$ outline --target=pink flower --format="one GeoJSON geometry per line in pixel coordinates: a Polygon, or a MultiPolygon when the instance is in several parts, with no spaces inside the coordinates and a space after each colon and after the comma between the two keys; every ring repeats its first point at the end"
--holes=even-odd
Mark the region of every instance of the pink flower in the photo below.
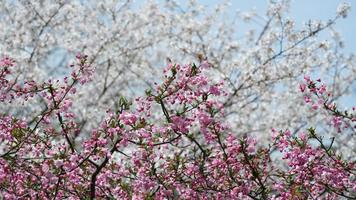
{"type": "Polygon", "coordinates": [[[317,110],[319,106],[318,107],[318,103],[317,105],[316,103],[312,105],[312,109],[317,110]]]}
{"type": "Polygon", "coordinates": [[[304,96],[304,99],[305,103],[311,103],[311,98],[308,96],[304,96]]]}
{"type": "Polygon", "coordinates": [[[124,111],[124,112],[121,113],[119,117],[120,121],[121,119],[125,125],[133,125],[135,124],[137,120],[137,116],[135,114],[124,111]]]}
{"type": "Polygon", "coordinates": [[[307,85],[303,83],[299,85],[300,91],[303,92],[305,91],[307,85]]]}
{"type": "Polygon", "coordinates": [[[9,66],[14,66],[15,65],[15,61],[9,58],[9,57],[5,57],[1,59],[0,62],[0,67],[9,66]]]}
{"type": "Polygon", "coordinates": [[[322,85],[318,88],[318,92],[319,94],[323,94],[326,90],[326,86],[324,84],[322,85]]]}
{"type": "Polygon", "coordinates": [[[305,75],[304,78],[305,81],[309,82],[311,80],[310,77],[311,76],[305,75]]]}
{"type": "Polygon", "coordinates": [[[216,86],[210,86],[209,93],[210,93],[217,96],[220,95],[220,89],[216,86]]]}
{"type": "Polygon", "coordinates": [[[212,121],[212,119],[205,113],[201,111],[201,112],[198,113],[199,120],[203,127],[205,127],[209,125],[212,121]]]}
{"type": "Polygon", "coordinates": [[[49,172],[49,165],[47,163],[43,163],[42,165],[42,169],[43,173],[45,173],[49,172]]]}
{"type": "Polygon", "coordinates": [[[56,160],[54,163],[57,168],[59,168],[63,165],[63,161],[61,160],[56,160]]]}
{"type": "Polygon", "coordinates": [[[183,118],[179,116],[173,116],[172,119],[172,128],[173,130],[178,131],[183,133],[187,133],[188,131],[188,129],[190,125],[190,120],[183,118]]]}

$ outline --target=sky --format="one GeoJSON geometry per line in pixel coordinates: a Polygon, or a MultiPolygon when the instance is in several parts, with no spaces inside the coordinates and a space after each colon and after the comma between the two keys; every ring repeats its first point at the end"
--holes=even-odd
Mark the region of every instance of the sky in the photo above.
{"type": "MultiPolygon", "coordinates": [[[[345,43],[344,53],[356,53],[356,38],[354,34],[356,33],[356,1],[348,0],[343,1],[337,0],[291,0],[291,5],[290,10],[289,17],[295,20],[297,25],[301,25],[309,20],[318,19],[325,21],[332,18],[336,15],[336,10],[339,4],[343,2],[347,2],[351,4],[351,10],[347,18],[339,20],[335,26],[334,25],[335,29],[341,33],[341,36],[345,43]]],[[[231,6],[228,11],[232,13],[239,10],[242,11],[247,11],[253,9],[255,9],[259,14],[263,15],[267,9],[268,0],[231,0],[231,6]]],[[[212,8],[219,3],[223,1],[215,0],[196,0],[201,4],[212,8]]],[[[187,2],[184,0],[180,0],[180,2],[187,2]]]]}

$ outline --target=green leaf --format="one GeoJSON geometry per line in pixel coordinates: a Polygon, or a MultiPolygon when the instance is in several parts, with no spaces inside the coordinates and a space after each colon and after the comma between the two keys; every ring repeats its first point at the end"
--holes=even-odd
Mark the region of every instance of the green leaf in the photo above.
{"type": "Polygon", "coordinates": [[[153,96],[152,95],[152,90],[151,89],[147,89],[146,91],[145,89],[145,94],[149,97],[153,96]]]}
{"type": "Polygon", "coordinates": [[[131,104],[125,97],[121,96],[119,99],[119,107],[123,110],[127,110],[129,109],[131,104]]]}
{"type": "Polygon", "coordinates": [[[171,68],[172,76],[175,76],[177,74],[176,65],[175,65],[171,68]]]}
{"type": "Polygon", "coordinates": [[[12,130],[11,133],[14,138],[16,138],[16,140],[20,141],[25,135],[24,130],[21,128],[16,128],[12,130]]]}
{"type": "Polygon", "coordinates": [[[192,65],[191,72],[191,76],[193,76],[197,75],[198,71],[198,69],[196,65],[195,64],[194,62],[192,65]]]}

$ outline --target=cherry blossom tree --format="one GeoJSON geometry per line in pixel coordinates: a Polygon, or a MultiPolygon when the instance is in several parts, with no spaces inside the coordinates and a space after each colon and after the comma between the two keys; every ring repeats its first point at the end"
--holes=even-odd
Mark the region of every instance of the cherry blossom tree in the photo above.
{"type": "MultiPolygon", "coordinates": [[[[313,127],[294,135],[290,130],[279,131],[272,129],[270,145],[257,145],[258,140],[251,136],[237,137],[233,130],[224,120],[224,105],[221,99],[230,95],[224,90],[224,82],[214,82],[206,75],[211,66],[206,60],[198,65],[169,64],[164,70],[164,82],[156,84],[155,88],[146,90],[146,95],[135,99],[132,104],[124,98],[120,98],[117,108],[108,109],[102,122],[80,143],[73,137],[81,130],[72,107],[77,86],[86,84],[92,79],[94,72],[88,56],[76,55],[77,63],[72,65],[73,70],[70,76],[57,81],[50,79],[45,82],[25,81],[21,84],[9,78],[16,64],[13,60],[7,57],[1,60],[1,101],[10,103],[25,102],[40,96],[45,100],[46,107],[38,117],[30,121],[5,114],[0,117],[0,138],[2,150],[0,157],[0,193],[4,199],[80,199],[84,198],[95,199],[264,199],[326,199],[356,198],[356,161],[346,159],[333,147],[335,138],[328,142],[313,127]]],[[[304,95],[305,102],[315,110],[323,108],[332,118],[333,126],[341,134],[347,134],[347,130],[354,130],[356,126],[355,108],[351,113],[341,111],[330,100],[330,94],[320,80],[314,81],[306,75],[305,82],[300,84],[300,90],[304,95]]]]}
{"type": "MultiPolygon", "coordinates": [[[[131,100],[135,96],[144,94],[145,88],[153,88],[152,78],[158,78],[167,57],[173,62],[188,63],[194,62],[198,63],[206,59],[214,66],[211,75],[217,80],[224,79],[227,83],[230,97],[225,100],[224,105],[226,112],[225,118],[240,130],[239,134],[253,134],[264,139],[269,138],[264,133],[274,127],[295,127],[294,131],[305,126],[308,121],[319,122],[322,116],[315,114],[304,115],[307,111],[294,89],[305,74],[314,74],[330,82],[335,100],[351,93],[355,75],[355,57],[342,54],[343,43],[338,33],[334,30],[333,25],[346,16],[350,8],[348,4],[341,4],[336,13],[330,13],[331,19],[326,22],[315,20],[301,26],[288,16],[289,1],[271,2],[265,14],[258,14],[254,11],[237,13],[233,17],[225,13],[230,3],[222,3],[212,11],[191,0],[185,6],[171,0],[164,3],[149,1],[144,4],[140,4],[129,1],[116,1],[112,0],[98,1],[87,0],[83,1],[58,1],[44,0],[32,2],[15,0],[0,2],[1,24],[2,28],[0,50],[17,61],[20,65],[15,76],[37,80],[45,80],[49,77],[60,78],[69,71],[70,58],[79,52],[91,55],[90,61],[97,69],[94,82],[87,84],[85,88],[79,88],[75,98],[79,99],[76,112],[80,117],[83,134],[98,124],[104,116],[97,113],[103,113],[108,108],[116,105],[120,96],[124,96],[131,100]],[[249,30],[244,37],[240,38],[239,18],[255,26],[255,22],[261,27],[249,30]],[[320,32],[330,32],[331,36],[326,40],[319,38],[320,32]],[[93,98],[92,93],[100,94],[93,98]]],[[[21,111],[32,117],[41,113],[35,112],[46,105],[41,99],[41,103],[29,105],[21,111]]],[[[2,107],[8,112],[15,112],[9,104],[2,107]]]]}
{"type": "Polygon", "coordinates": [[[102,1],[54,1],[50,0],[32,1],[0,1],[1,52],[3,57],[0,63],[0,196],[5,199],[222,199],[356,199],[355,158],[355,107],[347,111],[341,108],[337,100],[352,93],[356,75],[355,56],[342,54],[343,42],[333,26],[346,17],[350,6],[344,3],[337,8],[335,15],[328,21],[311,21],[298,28],[295,21],[288,17],[289,1],[271,2],[264,16],[253,12],[241,12],[232,17],[225,12],[229,4],[224,2],[211,11],[192,0],[185,6],[171,0],[161,3],[149,1],[142,5],[129,1],[106,0],[102,1]],[[243,38],[238,38],[237,19],[263,25],[247,32],[243,38]],[[331,32],[328,40],[321,39],[320,32],[331,32]],[[182,66],[176,63],[191,63],[182,66]]]}

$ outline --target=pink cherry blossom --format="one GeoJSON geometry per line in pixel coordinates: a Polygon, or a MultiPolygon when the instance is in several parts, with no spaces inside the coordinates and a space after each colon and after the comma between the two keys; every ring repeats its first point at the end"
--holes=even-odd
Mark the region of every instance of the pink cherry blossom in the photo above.
{"type": "MultiPolygon", "coordinates": [[[[34,119],[23,118],[19,119],[9,114],[1,114],[0,119],[0,197],[7,199],[86,199],[174,199],[178,198],[189,199],[325,199],[355,198],[355,161],[344,158],[341,153],[334,150],[334,146],[338,141],[334,138],[321,137],[322,130],[311,128],[303,130],[286,129],[280,131],[276,128],[272,128],[271,143],[267,145],[251,134],[237,135],[240,130],[233,129],[225,119],[224,105],[221,100],[226,97],[223,81],[215,82],[209,79],[208,73],[211,69],[207,63],[186,65],[169,64],[163,74],[164,80],[153,89],[146,91],[146,96],[137,97],[133,103],[121,97],[115,105],[102,114],[102,120],[86,134],[82,134],[80,114],[73,111],[76,104],[76,88],[93,80],[93,68],[88,61],[88,56],[76,55],[77,62],[71,66],[72,75],[59,80],[50,79],[41,83],[31,80],[18,85],[12,90],[8,90],[12,72],[8,71],[2,75],[1,90],[4,101],[41,101],[45,105],[39,116],[34,119]]],[[[325,123],[335,128],[341,134],[339,139],[355,126],[354,113],[339,110],[335,102],[330,102],[327,87],[321,81],[314,81],[307,75],[299,90],[304,95],[305,107],[311,106],[308,112],[323,112],[329,118],[325,123]]],[[[10,66],[12,62],[6,60],[3,65],[10,66]]],[[[17,105],[19,110],[24,105],[17,105]]]]}

